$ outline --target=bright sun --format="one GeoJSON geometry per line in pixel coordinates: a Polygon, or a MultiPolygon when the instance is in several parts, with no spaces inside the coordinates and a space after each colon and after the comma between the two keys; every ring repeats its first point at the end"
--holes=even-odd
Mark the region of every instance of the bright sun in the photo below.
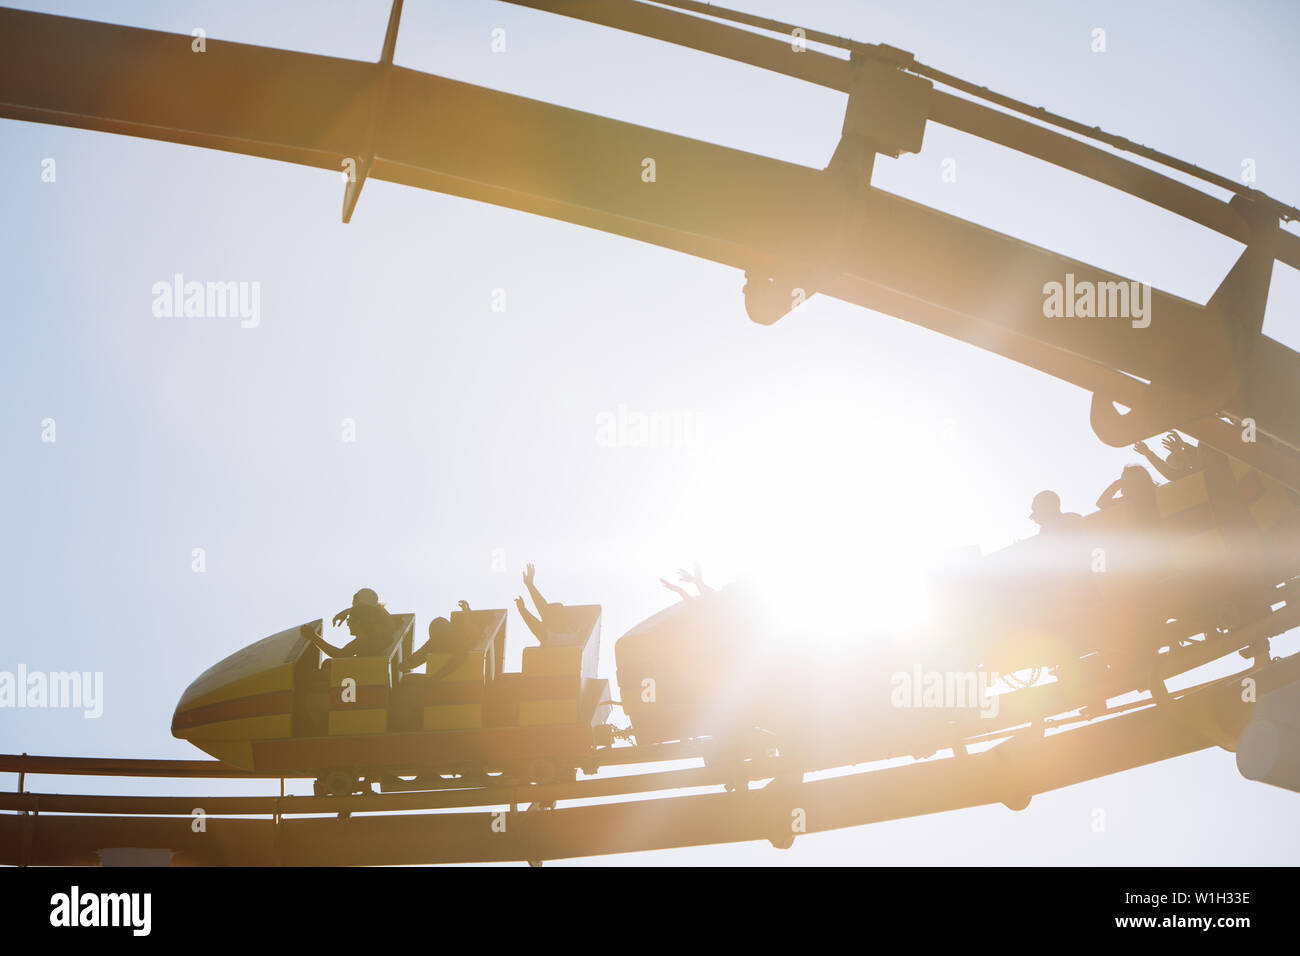
{"type": "Polygon", "coordinates": [[[823,643],[859,642],[878,636],[904,639],[929,621],[932,607],[926,584],[928,569],[944,549],[954,513],[965,504],[952,499],[953,489],[940,483],[947,470],[931,434],[886,423],[827,418],[792,414],[778,421],[765,421],[762,435],[737,435],[719,443],[680,518],[687,522],[698,554],[714,556],[705,576],[717,583],[729,571],[763,598],[778,629],[791,628],[823,643]]]}

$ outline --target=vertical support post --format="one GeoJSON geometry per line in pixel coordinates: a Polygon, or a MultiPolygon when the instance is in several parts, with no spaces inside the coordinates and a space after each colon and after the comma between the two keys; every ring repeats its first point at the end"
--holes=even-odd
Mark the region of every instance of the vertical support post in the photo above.
{"type": "Polygon", "coordinates": [[[391,75],[397,35],[404,0],[393,0],[390,16],[380,58],[377,64],[378,76],[372,92],[371,115],[362,154],[356,158],[355,168],[345,187],[342,212],[342,223],[349,223],[374,159],[374,145],[377,126],[385,104],[391,75]]]}

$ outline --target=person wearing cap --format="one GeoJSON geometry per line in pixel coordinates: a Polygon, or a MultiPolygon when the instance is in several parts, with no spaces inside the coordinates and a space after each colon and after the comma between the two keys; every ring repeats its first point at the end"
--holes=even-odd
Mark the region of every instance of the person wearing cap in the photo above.
{"type": "Polygon", "coordinates": [[[340,648],[327,643],[318,632],[305,624],[301,629],[302,635],[314,644],[327,656],[332,658],[366,656],[384,653],[391,644],[398,622],[379,601],[377,593],[370,588],[363,588],[354,594],[352,604],[334,616],[332,623],[337,627],[346,622],[353,637],[352,641],[340,648]]]}
{"type": "Polygon", "coordinates": [[[1052,490],[1044,490],[1036,495],[1032,501],[1030,519],[1039,525],[1042,532],[1060,532],[1072,530],[1083,518],[1075,512],[1062,513],[1059,495],[1052,490]]]}

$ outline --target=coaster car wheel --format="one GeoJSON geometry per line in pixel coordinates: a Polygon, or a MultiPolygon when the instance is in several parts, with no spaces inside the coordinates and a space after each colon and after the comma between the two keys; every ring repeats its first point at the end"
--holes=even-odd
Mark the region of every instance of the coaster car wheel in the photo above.
{"type": "Polygon", "coordinates": [[[576,768],[563,765],[554,758],[540,757],[530,761],[523,776],[530,783],[541,785],[564,782],[573,782],[576,778],[576,768]]]}
{"type": "Polygon", "coordinates": [[[361,778],[355,771],[339,770],[331,770],[314,782],[313,789],[314,796],[347,796],[366,791],[370,788],[362,782],[361,778]]]}

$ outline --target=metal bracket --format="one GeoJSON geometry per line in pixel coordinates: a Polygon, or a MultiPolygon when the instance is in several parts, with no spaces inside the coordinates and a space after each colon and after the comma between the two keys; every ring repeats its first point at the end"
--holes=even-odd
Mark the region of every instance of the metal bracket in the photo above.
{"type": "Polygon", "coordinates": [[[1141,404],[1123,401],[1132,411],[1122,414],[1113,407],[1110,396],[1094,393],[1089,418],[1096,436],[1109,446],[1120,447],[1216,414],[1242,396],[1242,385],[1249,382],[1255,346],[1261,333],[1274,262],[1276,236],[1279,230],[1277,219],[1239,195],[1230,202],[1251,226],[1251,241],[1206,304],[1206,311],[1221,322],[1232,348],[1228,373],[1219,381],[1207,382],[1195,398],[1156,383],[1139,387],[1146,398],[1141,404]]]}
{"type": "Polygon", "coordinates": [[[378,74],[372,94],[371,116],[362,153],[355,160],[356,165],[345,185],[342,210],[342,220],[344,224],[349,223],[374,159],[374,146],[378,122],[386,102],[392,72],[397,34],[404,0],[394,0],[391,11],[380,59],[377,64],[378,74]]]}
{"type": "Polygon", "coordinates": [[[1231,338],[1233,365],[1232,385],[1238,394],[1245,394],[1244,386],[1250,386],[1255,357],[1255,346],[1261,336],[1276,254],[1276,240],[1281,228],[1276,215],[1238,194],[1229,202],[1249,225],[1250,242],[1207,303],[1206,309],[1220,320],[1231,338]]]}
{"type": "Polygon", "coordinates": [[[856,67],[845,113],[841,138],[828,168],[837,168],[847,164],[867,174],[863,185],[869,185],[871,166],[875,153],[896,158],[905,153],[918,153],[922,147],[933,84],[929,81],[855,52],[850,60],[856,67]]]}
{"type": "Polygon", "coordinates": [[[853,85],[849,92],[840,140],[824,173],[825,190],[824,201],[835,216],[838,225],[827,233],[819,254],[814,254],[809,261],[824,264],[819,268],[796,270],[799,276],[773,274],[770,269],[756,269],[746,273],[745,302],[748,315],[757,324],[771,325],[792,310],[794,288],[804,288],[809,299],[828,277],[842,272],[842,255],[854,231],[862,225],[876,154],[896,157],[921,150],[933,83],[905,72],[895,66],[855,50],[850,61],[855,67],[853,85]]]}
{"type": "MultiPolygon", "coordinates": [[[[555,800],[550,801],[534,802],[530,804],[524,812],[527,813],[553,811],[555,808],[555,800]]],[[[541,868],[544,864],[544,860],[536,858],[531,858],[527,860],[527,865],[531,868],[541,868]]]]}
{"type": "Polygon", "coordinates": [[[795,797],[803,788],[804,772],[793,772],[777,775],[763,788],[763,793],[772,803],[773,810],[772,831],[768,839],[774,848],[783,850],[791,848],[797,835],[791,826],[791,814],[795,797]]]}
{"type": "Polygon", "coordinates": [[[1095,435],[1104,443],[1113,447],[1126,447],[1187,423],[1214,415],[1223,407],[1231,396],[1223,388],[1192,399],[1155,384],[1141,387],[1144,401],[1139,404],[1123,401],[1131,410],[1123,414],[1115,408],[1111,398],[1099,392],[1093,395],[1090,408],[1090,423],[1095,435]]]}

